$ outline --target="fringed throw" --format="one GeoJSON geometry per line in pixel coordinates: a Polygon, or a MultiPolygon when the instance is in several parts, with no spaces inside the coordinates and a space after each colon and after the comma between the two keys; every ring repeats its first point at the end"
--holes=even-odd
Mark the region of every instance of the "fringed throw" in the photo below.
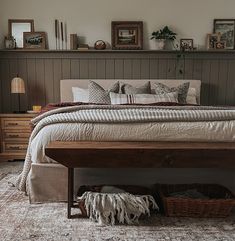
{"type": "Polygon", "coordinates": [[[82,201],[85,203],[85,207],[88,217],[92,220],[97,222],[102,225],[110,225],[108,224],[114,225],[116,222],[124,224],[124,223],[131,224],[137,223],[141,215],[146,215],[150,216],[150,209],[159,209],[154,199],[151,195],[143,195],[139,196],[128,193],[104,193],[90,192],[86,192],[80,197],[78,197],[78,201],[82,201]]]}

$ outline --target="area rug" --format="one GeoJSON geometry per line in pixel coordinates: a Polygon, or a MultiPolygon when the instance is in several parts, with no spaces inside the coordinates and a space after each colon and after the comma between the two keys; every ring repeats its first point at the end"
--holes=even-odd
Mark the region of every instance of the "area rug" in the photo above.
{"type": "Polygon", "coordinates": [[[130,226],[123,225],[113,226],[100,226],[86,219],[78,219],[68,220],[66,217],[66,203],[39,204],[33,205],[29,204],[27,196],[17,190],[8,183],[17,176],[22,167],[22,163],[10,163],[6,164],[0,164],[0,241],[18,241],[27,240],[34,241],[38,240],[43,241],[65,241],[69,240],[88,241],[127,241],[131,240],[148,241],[229,241],[235,241],[235,215],[225,219],[202,219],[180,218],[170,218],[158,215],[154,216],[147,220],[141,221],[138,225],[130,226]]]}

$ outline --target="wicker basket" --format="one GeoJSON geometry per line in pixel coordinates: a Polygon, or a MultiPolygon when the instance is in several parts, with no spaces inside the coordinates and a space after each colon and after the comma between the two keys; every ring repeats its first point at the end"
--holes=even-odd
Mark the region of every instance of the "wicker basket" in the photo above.
{"type": "Polygon", "coordinates": [[[233,194],[226,188],[222,186],[213,184],[191,184],[185,185],[180,184],[176,185],[157,185],[157,187],[164,210],[165,216],[178,217],[225,217],[229,215],[231,211],[235,204],[235,200],[233,194]],[[186,198],[174,197],[168,196],[172,193],[185,191],[191,189],[195,189],[201,193],[209,197],[209,199],[198,199],[186,198]]]}

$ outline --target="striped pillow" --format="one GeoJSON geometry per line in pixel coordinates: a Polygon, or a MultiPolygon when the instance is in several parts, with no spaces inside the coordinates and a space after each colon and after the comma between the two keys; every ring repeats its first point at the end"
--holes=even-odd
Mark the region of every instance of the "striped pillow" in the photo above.
{"type": "Polygon", "coordinates": [[[150,104],[162,102],[171,102],[178,103],[178,93],[176,92],[167,93],[162,95],[146,94],[122,94],[110,92],[109,95],[110,95],[111,103],[111,104],[115,105],[120,104],[150,104]]]}

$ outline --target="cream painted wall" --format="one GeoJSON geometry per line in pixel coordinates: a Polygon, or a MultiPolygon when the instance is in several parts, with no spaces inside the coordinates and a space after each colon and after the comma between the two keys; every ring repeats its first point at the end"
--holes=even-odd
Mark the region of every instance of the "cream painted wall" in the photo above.
{"type": "Polygon", "coordinates": [[[235,18],[235,0],[227,0],[223,1],[219,0],[98,0],[42,0],[38,1],[34,0],[0,0],[0,40],[2,44],[3,36],[7,34],[7,20],[10,18],[33,18],[35,21],[35,29],[38,31],[46,31],[48,34],[50,50],[55,48],[54,31],[54,19],[59,19],[67,22],[68,28],[68,33],[76,33],[80,36],[85,36],[86,42],[92,45],[96,40],[101,39],[110,42],[110,24],[112,20],[140,20],[144,21],[144,44],[145,48],[149,48],[149,37],[152,31],[165,25],[172,27],[179,35],[179,37],[194,38],[196,45],[204,45],[206,33],[211,32],[213,27],[213,18],[235,18]]]}

